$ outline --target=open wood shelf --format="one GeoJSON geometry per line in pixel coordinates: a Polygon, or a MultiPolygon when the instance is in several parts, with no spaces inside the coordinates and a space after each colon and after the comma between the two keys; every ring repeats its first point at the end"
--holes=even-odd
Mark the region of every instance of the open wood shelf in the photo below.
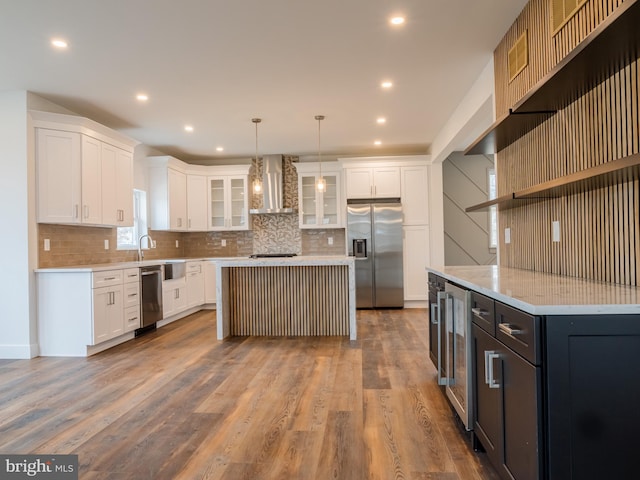
{"type": "Polygon", "coordinates": [[[560,110],[579,98],[598,84],[638,58],[640,50],[640,0],[628,0],[597,27],[571,52],[546,75],[506,114],[501,117],[470,146],[464,151],[466,155],[496,153],[517,140],[560,110]]]}
{"type": "Polygon", "coordinates": [[[493,205],[498,205],[502,209],[520,206],[526,201],[535,201],[550,198],[563,196],[578,192],[586,191],[640,177],[640,154],[636,154],[574,173],[496,198],[492,200],[465,208],[465,212],[474,212],[486,210],[493,205]]]}

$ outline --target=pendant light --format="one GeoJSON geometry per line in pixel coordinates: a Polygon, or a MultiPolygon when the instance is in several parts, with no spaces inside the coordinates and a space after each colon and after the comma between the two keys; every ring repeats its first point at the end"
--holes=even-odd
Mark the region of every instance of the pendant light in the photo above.
{"type": "Polygon", "coordinates": [[[253,190],[254,194],[258,194],[262,193],[262,178],[261,169],[259,168],[258,145],[258,125],[262,120],[259,118],[252,118],[251,122],[252,121],[255,125],[255,139],[256,153],[255,157],[256,165],[256,174],[253,183],[253,190]]]}
{"type": "Polygon", "coordinates": [[[319,169],[319,176],[316,184],[316,188],[318,192],[326,192],[326,183],[324,178],[322,174],[322,167],[321,144],[321,129],[320,125],[325,116],[321,115],[316,115],[315,118],[318,122],[318,147],[319,169]]]}

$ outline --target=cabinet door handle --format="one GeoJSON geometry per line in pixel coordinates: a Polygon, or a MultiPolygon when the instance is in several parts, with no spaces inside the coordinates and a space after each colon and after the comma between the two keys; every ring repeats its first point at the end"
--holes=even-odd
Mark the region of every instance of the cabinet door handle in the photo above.
{"type": "Polygon", "coordinates": [[[83,214],[85,219],[88,219],[89,217],[89,207],[88,205],[84,205],[83,210],[83,214]]]}
{"type": "Polygon", "coordinates": [[[480,308],[472,308],[471,310],[473,314],[479,317],[481,317],[488,316],[489,312],[480,308]]]}
{"type": "Polygon", "coordinates": [[[499,323],[498,326],[499,330],[508,335],[513,337],[514,336],[520,334],[524,333],[523,332],[522,330],[515,328],[511,328],[513,327],[509,324],[505,323],[499,323]]]}
{"type": "Polygon", "coordinates": [[[438,304],[436,303],[432,303],[431,306],[431,323],[435,325],[439,324],[438,323],[437,314],[435,313],[438,308],[438,304]]]}
{"type": "Polygon", "coordinates": [[[485,353],[486,359],[485,366],[488,371],[486,375],[487,377],[487,383],[489,387],[493,389],[500,388],[500,384],[495,380],[494,375],[494,360],[500,358],[499,354],[494,351],[486,351],[485,353]]]}
{"type": "Polygon", "coordinates": [[[189,218],[188,221],[188,228],[191,228],[192,224],[191,218],[189,218]]]}
{"type": "Polygon", "coordinates": [[[77,204],[75,204],[75,207],[74,218],[78,219],[79,217],[79,205],[77,204]]]}

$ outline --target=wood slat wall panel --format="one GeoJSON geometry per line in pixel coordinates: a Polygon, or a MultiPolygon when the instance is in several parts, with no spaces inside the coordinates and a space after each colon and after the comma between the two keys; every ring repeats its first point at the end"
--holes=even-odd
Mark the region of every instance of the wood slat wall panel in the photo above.
{"type": "MultiPolygon", "coordinates": [[[[640,180],[630,174],[620,174],[617,181],[607,184],[599,183],[597,188],[584,192],[578,190],[567,196],[524,203],[520,207],[499,211],[500,229],[511,228],[511,243],[506,245],[501,234],[500,265],[633,285],[640,285],[640,180]],[[551,223],[554,219],[561,222],[561,242],[551,242],[551,223]]],[[[498,196],[640,152],[640,61],[632,60],[623,68],[603,73],[600,84],[529,133],[497,154],[498,196]]],[[[557,35],[547,40],[532,40],[531,44],[552,45],[553,63],[560,61],[594,28],[622,4],[622,0],[591,0],[585,4],[557,35]]],[[[550,66],[540,59],[531,59],[537,73],[524,76],[520,84],[507,85],[504,81],[506,70],[499,72],[498,59],[510,44],[511,38],[525,25],[541,24],[548,20],[548,2],[533,0],[496,50],[496,100],[498,113],[522,97],[522,85],[535,83],[535,78],[550,66]]],[[[532,49],[530,55],[541,51],[532,49]]]]}
{"type": "Polygon", "coordinates": [[[230,330],[232,336],[310,336],[349,335],[348,266],[279,266],[277,267],[245,267],[229,268],[229,285],[236,293],[230,309],[230,330]]]}

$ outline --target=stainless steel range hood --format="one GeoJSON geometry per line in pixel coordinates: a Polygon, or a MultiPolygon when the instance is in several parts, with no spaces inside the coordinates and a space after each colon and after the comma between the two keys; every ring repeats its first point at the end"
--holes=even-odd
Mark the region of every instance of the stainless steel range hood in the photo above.
{"type": "Polygon", "coordinates": [[[251,209],[250,214],[274,214],[295,213],[292,208],[284,208],[283,203],[284,192],[283,185],[284,181],[283,176],[283,159],[282,155],[266,155],[263,157],[262,168],[263,174],[262,178],[263,198],[263,207],[259,209],[251,209]]]}

